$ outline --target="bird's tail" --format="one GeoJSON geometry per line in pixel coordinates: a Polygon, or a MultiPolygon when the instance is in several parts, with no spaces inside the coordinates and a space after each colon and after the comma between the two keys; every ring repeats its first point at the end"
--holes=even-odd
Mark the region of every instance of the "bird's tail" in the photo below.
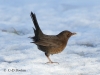
{"type": "Polygon", "coordinates": [[[40,36],[44,35],[43,34],[43,33],[40,28],[37,21],[36,16],[36,15],[31,12],[30,16],[31,16],[33,23],[35,27],[36,28],[33,28],[35,35],[34,37],[30,37],[32,38],[34,42],[31,43],[33,43],[39,40],[40,36]]]}

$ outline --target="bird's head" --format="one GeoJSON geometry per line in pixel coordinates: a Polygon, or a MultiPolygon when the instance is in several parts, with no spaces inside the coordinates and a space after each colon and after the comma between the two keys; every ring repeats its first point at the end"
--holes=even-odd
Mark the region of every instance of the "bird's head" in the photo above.
{"type": "Polygon", "coordinates": [[[73,33],[69,31],[65,30],[66,31],[63,31],[57,35],[62,38],[68,39],[72,36],[76,34],[77,33],[73,33]]]}

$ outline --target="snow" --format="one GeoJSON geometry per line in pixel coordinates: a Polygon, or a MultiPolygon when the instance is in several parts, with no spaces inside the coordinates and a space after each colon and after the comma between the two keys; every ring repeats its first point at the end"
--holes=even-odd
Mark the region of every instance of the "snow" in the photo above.
{"type": "Polygon", "coordinates": [[[100,4],[100,0],[60,0],[62,1],[54,0],[43,0],[45,1],[37,0],[17,0],[11,1],[13,0],[0,0],[0,74],[3,75],[100,75],[100,24],[100,4]],[[33,40],[27,38],[34,35],[33,30],[32,31],[33,24],[31,20],[30,13],[32,11],[36,14],[39,24],[41,28],[45,34],[51,34],[55,35],[64,30],[68,30],[77,33],[77,35],[73,36],[69,39],[68,44],[63,52],[59,53],[60,54],[51,55],[50,57],[52,61],[59,62],[59,64],[53,63],[55,64],[47,64],[45,63],[49,60],[45,57],[44,53],[37,49],[37,47],[35,44],[29,43],[33,40]],[[15,71],[16,69],[22,71],[15,71]]]}

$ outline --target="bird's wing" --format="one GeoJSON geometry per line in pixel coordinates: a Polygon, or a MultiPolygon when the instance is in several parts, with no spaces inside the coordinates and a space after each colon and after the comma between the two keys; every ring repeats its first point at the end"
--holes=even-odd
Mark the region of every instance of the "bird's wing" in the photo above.
{"type": "Polygon", "coordinates": [[[39,41],[35,42],[34,43],[38,45],[46,46],[50,46],[57,47],[61,45],[62,45],[62,44],[61,40],[57,37],[48,37],[50,38],[46,37],[42,37],[44,38],[40,38],[39,41]]]}

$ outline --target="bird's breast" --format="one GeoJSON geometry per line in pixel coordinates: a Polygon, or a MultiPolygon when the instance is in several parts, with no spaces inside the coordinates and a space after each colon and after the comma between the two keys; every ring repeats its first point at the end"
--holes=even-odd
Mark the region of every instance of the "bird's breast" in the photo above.
{"type": "Polygon", "coordinates": [[[63,51],[66,46],[66,44],[63,44],[63,45],[56,47],[58,48],[53,47],[49,50],[47,51],[51,54],[57,54],[63,51]]]}

